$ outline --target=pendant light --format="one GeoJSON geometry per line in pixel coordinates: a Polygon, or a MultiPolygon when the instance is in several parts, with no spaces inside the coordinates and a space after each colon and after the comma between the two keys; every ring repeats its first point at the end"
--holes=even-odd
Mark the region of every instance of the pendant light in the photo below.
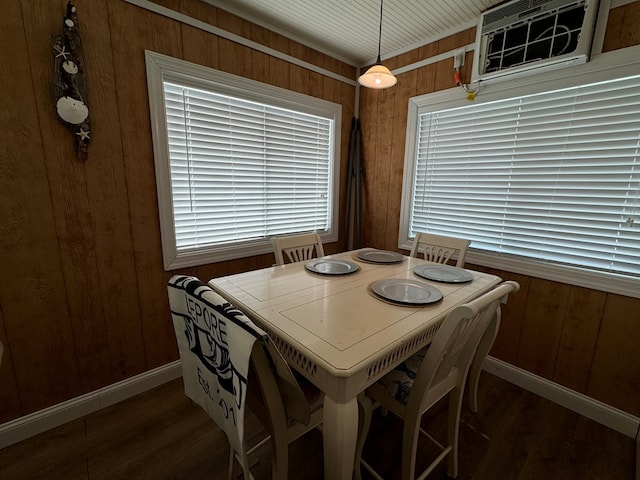
{"type": "Polygon", "coordinates": [[[383,66],[381,62],[381,58],[380,54],[381,46],[382,17],[383,11],[383,0],[381,0],[379,32],[378,54],[376,64],[371,67],[362,75],[358,79],[359,84],[367,88],[382,89],[394,86],[397,82],[396,78],[387,67],[383,66]]]}

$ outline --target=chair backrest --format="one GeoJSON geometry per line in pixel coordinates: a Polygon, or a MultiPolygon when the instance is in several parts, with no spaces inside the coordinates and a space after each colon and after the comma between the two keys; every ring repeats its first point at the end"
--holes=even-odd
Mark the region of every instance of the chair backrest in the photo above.
{"type": "Polygon", "coordinates": [[[463,267],[467,250],[470,244],[469,240],[420,232],[416,236],[410,254],[413,257],[418,257],[419,253],[423,253],[425,259],[433,262],[445,264],[455,254],[457,254],[456,267],[463,267]]]}
{"type": "Polygon", "coordinates": [[[289,262],[298,262],[314,258],[314,250],[316,257],[321,257],[325,255],[321,239],[318,233],[303,234],[280,237],[273,237],[272,241],[276,263],[276,265],[285,265],[285,255],[289,262]]]}
{"type": "Polygon", "coordinates": [[[289,417],[303,423],[309,420],[309,406],[303,393],[284,360],[264,331],[259,328],[239,310],[195,277],[176,275],[168,283],[169,303],[180,356],[186,395],[203,408],[227,435],[231,448],[235,451],[247,478],[249,468],[246,443],[244,437],[244,411],[247,404],[255,405],[259,418],[270,428],[286,429],[289,417]]]}
{"type": "Polygon", "coordinates": [[[457,387],[464,388],[467,372],[479,342],[492,317],[498,314],[501,303],[506,303],[506,299],[509,294],[518,291],[520,285],[516,282],[507,281],[472,301],[454,308],[443,321],[435,337],[428,349],[423,362],[417,373],[407,401],[407,409],[418,408],[424,401],[430,390],[438,391],[438,385],[448,380],[454,382],[457,387]],[[451,380],[451,372],[455,369],[456,376],[451,380]]]}

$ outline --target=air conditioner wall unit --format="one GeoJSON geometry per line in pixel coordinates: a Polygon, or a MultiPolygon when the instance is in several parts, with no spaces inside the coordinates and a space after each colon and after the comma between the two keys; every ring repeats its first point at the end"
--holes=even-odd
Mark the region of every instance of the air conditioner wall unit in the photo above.
{"type": "Polygon", "coordinates": [[[589,58],[598,8],[598,0],[515,0],[483,12],[480,17],[477,29],[472,76],[472,82],[512,78],[516,75],[535,73],[543,71],[586,62],[589,58]]]}

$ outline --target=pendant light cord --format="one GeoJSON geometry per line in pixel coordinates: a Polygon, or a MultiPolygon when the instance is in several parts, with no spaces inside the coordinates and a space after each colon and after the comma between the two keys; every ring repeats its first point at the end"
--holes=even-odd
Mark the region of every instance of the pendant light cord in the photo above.
{"type": "Polygon", "coordinates": [[[358,77],[358,83],[365,87],[375,89],[382,89],[390,87],[397,83],[397,79],[389,69],[382,64],[381,59],[381,40],[382,26],[383,4],[383,0],[380,0],[380,19],[379,26],[378,49],[378,54],[376,64],[372,66],[363,74],[358,77]]]}
{"type": "Polygon", "coordinates": [[[379,29],[379,42],[378,49],[377,64],[381,64],[381,53],[380,55],[381,49],[381,38],[382,26],[383,6],[383,0],[381,0],[380,14],[379,29]]]}

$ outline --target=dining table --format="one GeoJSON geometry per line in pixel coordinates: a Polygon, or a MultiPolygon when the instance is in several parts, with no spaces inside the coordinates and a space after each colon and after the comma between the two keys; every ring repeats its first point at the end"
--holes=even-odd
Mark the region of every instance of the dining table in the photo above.
{"type": "Polygon", "coordinates": [[[420,258],[406,256],[396,252],[366,248],[339,253],[312,260],[265,268],[212,279],[208,283],[210,287],[239,308],[258,325],[265,330],[291,366],[324,392],[323,428],[324,479],[337,480],[352,478],[358,429],[358,395],[410,356],[430,343],[446,315],[457,306],[468,302],[493,288],[502,280],[498,276],[468,269],[456,269],[464,274],[464,278],[443,275],[434,281],[421,274],[444,268],[420,258]]]}

